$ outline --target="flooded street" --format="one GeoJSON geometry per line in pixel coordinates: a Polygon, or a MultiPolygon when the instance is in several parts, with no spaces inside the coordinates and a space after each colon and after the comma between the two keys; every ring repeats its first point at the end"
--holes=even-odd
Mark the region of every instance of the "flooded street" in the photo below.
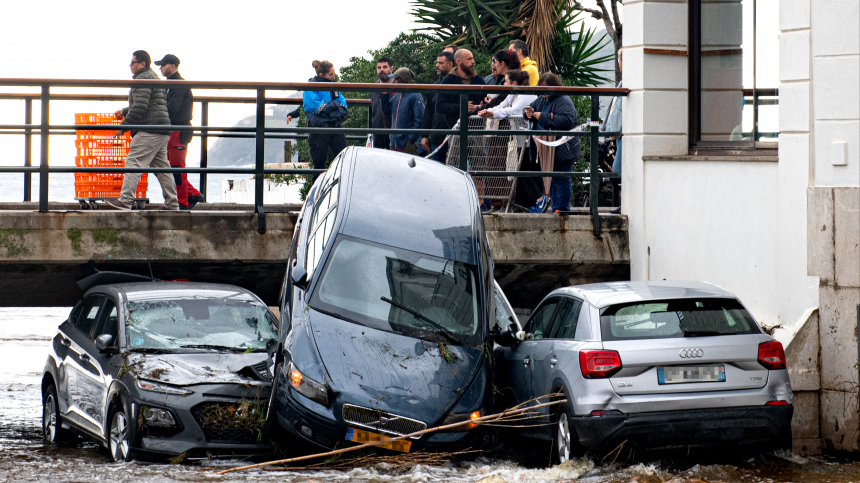
{"type": "MultiPolygon", "coordinates": [[[[49,342],[59,324],[68,314],[68,309],[52,308],[0,309],[0,447],[0,482],[130,482],[141,483],[175,481],[202,482],[254,481],[267,482],[317,482],[340,481],[374,482],[531,482],[578,481],[594,483],[661,482],[735,482],[739,483],[792,482],[814,483],[860,481],[860,463],[820,457],[805,458],[788,452],[754,455],[720,461],[707,453],[681,459],[682,455],[640,463],[616,462],[611,465],[582,458],[554,468],[531,468],[532,463],[517,463],[507,458],[480,458],[444,467],[417,466],[407,469],[380,466],[343,471],[258,471],[217,476],[212,466],[146,464],[142,463],[110,464],[106,453],[95,445],[85,443],[72,449],[43,445],[40,432],[41,405],[40,382],[49,342]]],[[[228,463],[221,462],[216,465],[218,470],[228,463]]]]}

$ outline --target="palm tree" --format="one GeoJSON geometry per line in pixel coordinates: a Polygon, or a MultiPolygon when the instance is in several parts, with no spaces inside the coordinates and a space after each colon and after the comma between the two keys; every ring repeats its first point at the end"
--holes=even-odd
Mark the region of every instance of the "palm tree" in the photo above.
{"type": "Polygon", "coordinates": [[[586,30],[582,24],[579,11],[570,8],[569,0],[413,0],[413,13],[417,18],[417,22],[426,25],[422,30],[429,32],[442,43],[450,43],[476,49],[488,55],[507,47],[511,39],[523,39],[530,47],[532,59],[536,61],[540,70],[550,70],[562,76],[570,84],[583,86],[600,84],[604,79],[601,73],[608,70],[599,68],[598,64],[612,59],[612,55],[596,57],[597,53],[608,41],[603,37],[594,42],[594,28],[586,30]],[[574,27],[577,22],[581,25],[577,32],[574,27]]]}

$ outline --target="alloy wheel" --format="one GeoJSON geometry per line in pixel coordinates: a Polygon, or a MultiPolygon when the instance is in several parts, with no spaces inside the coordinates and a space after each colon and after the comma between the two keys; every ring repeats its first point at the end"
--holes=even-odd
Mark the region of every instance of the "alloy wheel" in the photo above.
{"type": "Polygon", "coordinates": [[[558,451],[558,455],[559,463],[563,463],[570,459],[571,439],[568,418],[566,413],[562,412],[559,417],[557,431],[557,436],[556,440],[558,451]]]}
{"type": "Polygon", "coordinates": [[[53,394],[49,392],[46,396],[43,411],[43,436],[46,442],[52,443],[56,441],[57,437],[57,417],[55,400],[53,394]]]}
{"type": "Polygon", "coordinates": [[[123,411],[119,410],[114,415],[111,421],[110,434],[110,451],[112,459],[117,462],[127,461],[129,452],[128,431],[128,426],[126,417],[123,411]]]}

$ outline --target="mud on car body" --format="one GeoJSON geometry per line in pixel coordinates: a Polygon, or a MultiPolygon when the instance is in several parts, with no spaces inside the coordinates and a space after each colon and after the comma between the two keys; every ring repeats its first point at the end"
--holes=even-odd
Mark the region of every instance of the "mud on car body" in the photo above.
{"type": "Polygon", "coordinates": [[[139,457],[154,458],[177,457],[193,459],[224,455],[260,454],[270,451],[262,438],[265,407],[272,383],[266,348],[268,342],[277,340],[277,319],[254,294],[235,286],[215,284],[149,282],[100,285],[90,288],[75,306],[68,319],[60,325],[47,360],[42,383],[43,401],[43,437],[49,442],[59,442],[81,435],[105,445],[114,461],[121,461],[139,457]]]}
{"type": "Polygon", "coordinates": [[[538,426],[520,435],[553,440],[555,459],[565,461],[579,448],[607,452],[625,441],[644,449],[697,446],[752,445],[761,449],[791,445],[792,394],[782,345],[760,329],[753,317],[733,294],[704,282],[618,282],[575,286],[554,290],[540,303],[524,327],[526,340],[495,349],[500,388],[509,405],[550,393],[563,393],[567,402],[550,411],[543,409],[545,426],[538,426]]]}
{"type": "MultiPolygon", "coordinates": [[[[372,437],[402,435],[482,415],[491,407],[488,348],[493,301],[492,265],[475,187],[467,174],[432,161],[383,150],[349,147],[336,157],[326,174],[318,178],[305,201],[293,239],[281,303],[282,333],[268,418],[271,430],[327,449],[348,441],[361,443],[372,437]]],[[[441,432],[416,437],[393,449],[407,450],[437,445],[449,448],[474,442],[477,431],[441,432]]]]}

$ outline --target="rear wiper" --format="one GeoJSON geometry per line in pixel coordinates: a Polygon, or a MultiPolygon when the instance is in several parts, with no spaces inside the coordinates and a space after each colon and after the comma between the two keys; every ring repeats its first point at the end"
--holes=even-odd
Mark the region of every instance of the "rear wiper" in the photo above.
{"type": "Polygon", "coordinates": [[[432,326],[437,329],[451,341],[456,344],[459,344],[459,341],[454,334],[454,333],[443,326],[421,314],[413,309],[410,308],[383,296],[380,299],[389,303],[403,310],[428,323],[432,326]]]}
{"type": "Polygon", "coordinates": [[[706,331],[684,330],[684,337],[694,337],[713,336],[722,335],[722,333],[718,331],[706,331]]]}
{"type": "Polygon", "coordinates": [[[204,349],[223,350],[237,352],[243,352],[248,349],[242,348],[217,345],[201,344],[195,345],[180,345],[179,348],[197,348],[204,349]]]}

